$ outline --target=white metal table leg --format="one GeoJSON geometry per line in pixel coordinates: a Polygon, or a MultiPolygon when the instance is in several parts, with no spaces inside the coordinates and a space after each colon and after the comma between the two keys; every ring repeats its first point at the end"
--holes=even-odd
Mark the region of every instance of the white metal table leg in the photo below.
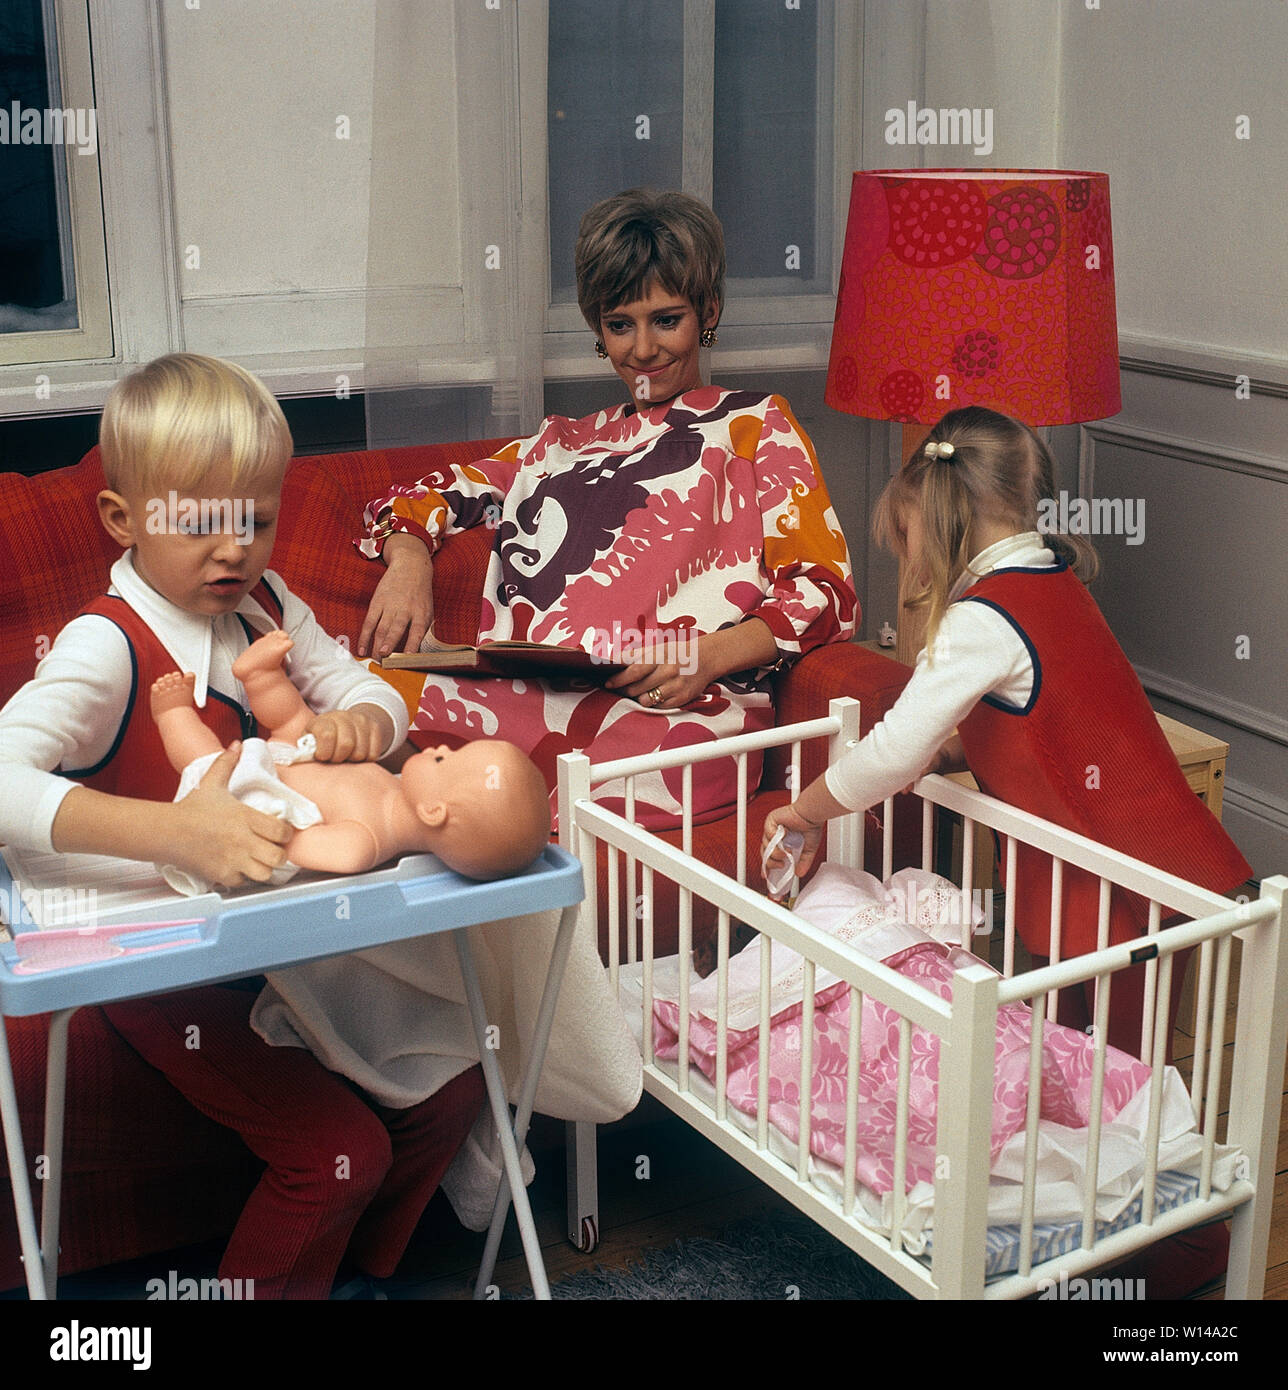
{"type": "Polygon", "coordinates": [[[68,1039],[70,1021],[76,1008],[56,1011],[50,1018],[48,1037],[44,1152],[47,1170],[42,1199],[41,1236],[46,1297],[56,1299],[60,1245],[61,1184],[63,1165],[68,1039]]]}
{"type": "MultiPolygon", "coordinates": [[[[502,1152],[504,1175],[508,1182],[535,1298],[547,1302],[551,1295],[524,1181],[505,1086],[494,1052],[487,1044],[487,1017],[465,928],[454,933],[467,999],[479,1049],[482,1068],[502,1152]]],[[[525,1089],[530,1078],[534,1092],[553,1016],[553,1001],[545,1018],[552,977],[548,971],[546,993],[543,997],[537,1035],[534,1039],[529,1075],[524,1078],[525,1089]],[[545,1037],[540,1036],[542,1020],[545,1025],[545,1037]]],[[[576,913],[565,908],[550,966],[559,965],[560,971],[554,982],[556,995],[570,943],[576,913]]],[[[485,1296],[488,1281],[481,1270],[474,1297],[479,1300],[485,1296]]]]}
{"type": "MultiPolygon", "coordinates": [[[[536,1020],[528,1069],[523,1079],[514,1124],[516,1146],[522,1148],[531,1118],[535,1095],[552,1027],[560,989],[576,926],[579,906],[574,904],[563,911],[547,974],[543,995],[536,1020]]],[[[482,1297],[491,1280],[511,1199],[511,1191],[508,1173],[503,1173],[501,1179],[476,1286],[476,1297],[482,1297]]]]}
{"type": "Polygon", "coordinates": [[[34,1301],[46,1299],[42,1261],[29,1182],[16,1092],[4,1020],[0,1017],[0,1117],[2,1121],[25,1275],[30,1299],[34,1301]]]}

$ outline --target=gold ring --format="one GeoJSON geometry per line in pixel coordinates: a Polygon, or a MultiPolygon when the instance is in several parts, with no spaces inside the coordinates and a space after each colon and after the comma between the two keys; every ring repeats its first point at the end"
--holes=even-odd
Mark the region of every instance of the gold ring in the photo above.
{"type": "Polygon", "coordinates": [[[663,695],[660,687],[655,687],[647,693],[652,705],[655,707],[661,703],[665,697],[663,695]]]}

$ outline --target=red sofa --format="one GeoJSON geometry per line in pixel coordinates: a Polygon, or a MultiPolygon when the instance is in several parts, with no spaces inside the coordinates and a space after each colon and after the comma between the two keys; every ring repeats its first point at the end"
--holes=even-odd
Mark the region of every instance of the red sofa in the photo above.
{"type": "MultiPolygon", "coordinates": [[[[257,1165],[236,1136],[201,1116],[120,1040],[97,1008],[78,1012],[71,1029],[61,1270],[70,1273],[218,1237],[228,1231],[256,1179],[257,1165]]],[[[93,498],[104,485],[96,449],[76,466],[32,477],[0,475],[0,704],[24,682],[59,628],[105,587],[107,571],[119,552],[98,523],[93,498]]],[[[380,568],[360,558],[351,545],[364,503],[396,481],[413,481],[439,462],[461,463],[482,457],[498,440],[297,458],[288,473],[272,566],[313,608],[326,630],[355,642],[380,568]]],[[[813,651],[777,681],[780,723],[819,717],[835,695],[860,698],[864,730],[886,712],[908,678],[908,669],[851,643],[813,651]]],[[[436,628],[446,640],[474,641],[490,536],[481,528],[448,541],[434,564],[436,628]]],[[[29,1155],[38,1154],[43,1116],[45,1025],[38,1018],[7,1021],[29,1155]]],[[[749,804],[748,835],[757,843],[766,810],[786,799],[785,760],[767,758],[761,785],[749,804]]],[[[0,1289],[23,1283],[9,1185],[0,1181],[0,1289]]],[[[726,819],[694,828],[694,853],[718,867],[733,867],[734,821],[726,819]]],[[[807,780],[821,771],[822,754],[812,753],[802,768],[807,780]]],[[[658,902],[654,916],[660,928],[672,915],[658,902]]],[[[898,837],[906,846],[914,833],[911,816],[898,837]]],[[[667,950],[665,931],[660,929],[657,950],[667,950]]]]}

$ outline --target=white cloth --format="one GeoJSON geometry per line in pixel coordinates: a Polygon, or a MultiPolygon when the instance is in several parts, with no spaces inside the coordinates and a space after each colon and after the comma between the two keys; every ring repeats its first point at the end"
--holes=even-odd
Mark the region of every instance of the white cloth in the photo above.
{"type": "MultiPolygon", "coordinates": [[[[313,802],[283,782],[276,771],[278,766],[311,759],[312,754],[289,744],[255,738],[244,741],[238,761],[229,778],[228,790],[238,800],[254,809],[285,820],[298,830],[321,823],[323,814],[313,802]]],[[[170,887],[185,896],[199,896],[212,887],[209,881],[171,865],[157,865],[158,870],[170,887]]],[[[180,801],[195,789],[212,764],[221,754],[217,751],[196,759],[183,770],[175,800],[180,801]]],[[[271,871],[269,884],[280,887],[298,872],[298,867],[288,862],[271,871]]]]}
{"type": "MultiPolygon", "coordinates": [[[[399,1108],[416,1105],[479,1058],[454,942],[444,933],[273,972],[251,1013],[251,1025],[271,1045],[308,1047],[326,1067],[350,1079],[377,1102],[399,1108]]],[[[634,1109],[642,1090],[642,1059],[589,935],[578,928],[570,952],[535,1104],[541,1113],[564,1119],[607,1124],[634,1109]]],[[[467,929],[489,1024],[489,1042],[514,1103],[530,1058],[534,1029],[560,913],[545,912],[467,929]]],[[[486,1115],[445,1186],[463,1223],[487,1225],[500,1171],[487,1140],[486,1115]]]]}
{"type": "MultiPolygon", "coordinates": [[[[61,801],[76,784],[54,771],[72,772],[96,766],[110,751],[128,706],[134,676],[129,649],[121,630],[106,618],[84,614],[64,627],[26,685],[0,711],[0,779],[5,789],[0,805],[0,842],[52,852],[51,829],[61,801]]],[[[232,674],[232,663],[248,646],[240,619],[233,612],[213,618],[188,613],[163,598],[140,578],[127,551],[112,567],[110,593],[120,596],[142,617],[175,660],[176,669],[196,673],[196,704],[203,708],[211,688],[246,706],[245,692],[232,674]]],[[[290,592],[276,573],[266,570],[263,577],[283,605],[283,626],[295,644],[289,658],[289,675],[308,705],[319,712],[373,703],[388,712],[396,734],[388,752],[405,741],[408,724],[406,705],[390,685],[371,674],[321,628],[309,607],[290,592]]],[[[266,631],[278,625],[249,594],[236,608],[254,629],[266,631]]],[[[148,692],[136,692],[135,699],[148,699],[148,692]]]]}
{"type": "Polygon", "coordinates": [[[983,603],[955,601],[973,582],[996,569],[1049,569],[1058,562],[1037,531],[1007,537],[979,553],[955,586],[932,648],[920,653],[911,679],[887,715],[824,774],[828,790],[843,805],[856,811],[878,804],[914,781],[931,763],[945,741],[983,695],[988,694],[1021,709],[1032,693],[1034,672],[1029,651],[1014,628],[997,610],[983,603]]]}

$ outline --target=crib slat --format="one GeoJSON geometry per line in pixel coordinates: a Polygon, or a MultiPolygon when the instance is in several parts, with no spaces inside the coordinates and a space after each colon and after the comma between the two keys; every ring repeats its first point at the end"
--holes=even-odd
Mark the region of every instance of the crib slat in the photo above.
{"type": "MultiPolygon", "coordinates": [[[[1109,943],[1110,918],[1112,883],[1101,875],[1099,879],[1099,892],[1097,930],[1097,950],[1104,949],[1109,943]]],[[[1102,977],[1098,975],[1095,980],[1093,996],[1093,1017],[1098,1013],[1098,1000],[1102,977]]]]}
{"type": "Polygon", "coordinates": [[[736,853],[736,881],[745,887],[747,866],[746,861],[748,784],[747,753],[739,753],[737,760],[737,830],[736,853]]]}
{"type": "MultiPolygon", "coordinates": [[[[1058,858],[1053,858],[1051,874],[1051,905],[1049,955],[1050,964],[1058,963],[1061,959],[1061,943],[1063,898],[1062,891],[1064,862],[1058,858]]],[[[1054,1020],[1058,1015],[1058,991],[1050,991],[1047,1003],[1047,1015],[1054,1020]]]]}
{"type": "Polygon", "coordinates": [[[893,851],[894,797],[886,797],[883,803],[882,828],[882,878],[888,880],[892,873],[893,851]]]}
{"type": "Polygon", "coordinates": [[[716,1067],[716,1117],[721,1123],[727,1119],[728,1028],[729,913],[723,909],[718,912],[717,923],[717,1044],[716,1067]]]}
{"type": "MultiPolygon", "coordinates": [[[[863,866],[863,840],[865,813],[859,812],[833,818],[828,824],[826,839],[826,859],[845,867],[862,870],[863,866]]],[[[839,728],[828,740],[828,765],[834,765],[860,741],[860,707],[858,702],[846,697],[829,701],[829,714],[839,720],[839,728]]]]}
{"type": "Polygon", "coordinates": [[[1016,897],[1017,839],[1012,835],[1008,835],[1006,855],[1006,890],[1004,940],[1004,962],[1003,975],[1009,979],[1014,975],[1014,962],[1016,897]]]}
{"type": "Polygon", "coordinates": [[[1099,1188],[1099,1166],[1104,1076],[1107,1052],[1107,1033],[1112,981],[1112,973],[1096,977],[1093,1068],[1088,1127],[1087,1168],[1084,1183],[1081,1249],[1088,1250],[1094,1245],[1096,1226],[1096,1199],[1099,1188]]]}
{"type": "Polygon", "coordinates": [[[762,938],[760,970],[758,1051],[757,1104],[757,1146],[763,1151],[768,1146],[768,1082],[770,1035],[770,986],[773,943],[771,938],[762,938]]]}
{"type": "Polygon", "coordinates": [[[619,891],[620,851],[610,845],[607,855],[608,938],[610,987],[615,995],[619,995],[620,952],[620,914],[619,891]]]}
{"type": "Polygon", "coordinates": [[[922,849],[921,866],[924,871],[930,871],[933,867],[933,824],[934,804],[929,799],[923,798],[922,805],[922,849]]]}
{"type": "Polygon", "coordinates": [[[972,945],[973,918],[972,907],[973,878],[976,824],[972,818],[963,817],[962,883],[961,888],[962,918],[960,942],[963,949],[969,951],[972,945]]]}
{"type": "Polygon", "coordinates": [[[1038,1128],[1040,1114],[1042,1047],[1047,1002],[1051,995],[1038,995],[1033,999],[1031,1007],[1028,1088],[1026,1100],[1025,1145],[1023,1176],[1019,1274],[1027,1278],[1032,1268],[1036,1191],[1036,1167],[1038,1128]]]}
{"type": "MultiPolygon", "coordinates": [[[[646,1065],[654,1064],[654,1044],[655,1030],[653,1020],[654,1011],[653,990],[653,936],[652,903],[653,869],[646,863],[643,867],[643,899],[641,904],[643,936],[643,1008],[645,1053],[644,1058],[646,1065]]],[[[682,1010],[680,1022],[682,1033],[687,1035],[687,1018],[682,1010]]],[[[680,1047],[683,1052],[688,1037],[682,1036],[680,1047]]]]}
{"type": "Polygon", "coordinates": [[[813,1037],[815,1012],[815,963],[806,958],[804,962],[801,1025],[801,1052],[799,1090],[799,1136],[797,1166],[798,1181],[808,1181],[812,1124],[813,1037]]]}
{"type": "MultiPolygon", "coordinates": [[[[627,876],[627,962],[634,966],[639,958],[638,952],[639,914],[637,910],[638,899],[636,895],[637,875],[637,859],[628,853],[626,860],[627,876]]],[[[624,818],[632,825],[636,824],[635,811],[635,778],[631,776],[625,779],[624,818]]]]}
{"type": "MultiPolygon", "coordinates": [[[[1156,957],[1149,960],[1146,964],[1144,999],[1142,1011],[1142,1031],[1141,1046],[1139,1055],[1141,1059],[1148,1059],[1152,1053],[1153,1023],[1159,961],[1156,957]]],[[[1147,936],[1155,936],[1161,928],[1161,903],[1151,899],[1149,907],[1149,918],[1147,936]]]]}
{"type": "MultiPolygon", "coordinates": [[[[792,743],[792,750],[789,777],[789,783],[792,799],[798,797],[803,792],[801,769],[801,742],[798,740],[792,743]]],[[[793,899],[799,891],[800,883],[798,876],[793,876],[789,890],[790,895],[793,899]]]]}
{"type": "Polygon", "coordinates": [[[1155,1010],[1150,1101],[1146,1138],[1146,1156],[1141,1215],[1142,1224],[1149,1226],[1153,1225],[1158,1164],[1158,1151],[1163,1093],[1163,1076],[1166,1056],[1168,1004],[1170,997],[1173,956],[1169,953],[1164,958],[1160,969],[1155,1010]]]}
{"type": "MultiPolygon", "coordinates": [[[[689,1092],[689,1033],[690,1019],[689,1004],[692,952],[692,889],[683,885],[679,892],[679,930],[678,949],[680,968],[680,1008],[678,1074],[678,1084],[681,1095],[689,1092]]],[[[692,764],[686,764],[682,771],[682,851],[687,856],[692,857],[692,764]]]]}
{"type": "Polygon", "coordinates": [[[1213,1006],[1209,1064],[1203,1131],[1203,1151],[1200,1179],[1200,1199],[1207,1199],[1211,1189],[1211,1176],[1220,1104],[1221,1063],[1224,1044],[1224,1022],[1227,1003],[1233,938],[1226,935],[1218,945],[1216,991],[1213,1006]]]}
{"type": "Polygon", "coordinates": [[[844,1212],[848,1216],[853,1213],[856,1188],[857,1142],[857,1125],[861,1064],[862,992],[851,985],[849,992],[849,1035],[848,1039],[844,1178],[844,1212]]]}
{"type": "Polygon", "coordinates": [[[689,1092],[689,1038],[690,1018],[689,1005],[692,953],[692,889],[681,886],[679,894],[679,961],[680,967],[679,1006],[680,1010],[679,1031],[678,1085],[682,1095],[689,1092]]]}
{"type": "Polygon", "coordinates": [[[902,1249],[902,1229],[907,1209],[907,1134],[909,1102],[911,1037],[911,1022],[905,1017],[899,1016],[899,1043],[893,1176],[893,1202],[891,1240],[891,1250],[897,1252],[902,1249]]]}
{"type": "Polygon", "coordinates": [[[1190,1080],[1190,1091],[1195,1123],[1201,1127],[1204,1107],[1204,1082],[1206,1073],[1209,1026],[1209,1010],[1214,954],[1214,943],[1210,939],[1202,943],[1199,954],[1199,976],[1196,1005],[1197,1021],[1193,1059],[1193,1073],[1190,1080]]]}

